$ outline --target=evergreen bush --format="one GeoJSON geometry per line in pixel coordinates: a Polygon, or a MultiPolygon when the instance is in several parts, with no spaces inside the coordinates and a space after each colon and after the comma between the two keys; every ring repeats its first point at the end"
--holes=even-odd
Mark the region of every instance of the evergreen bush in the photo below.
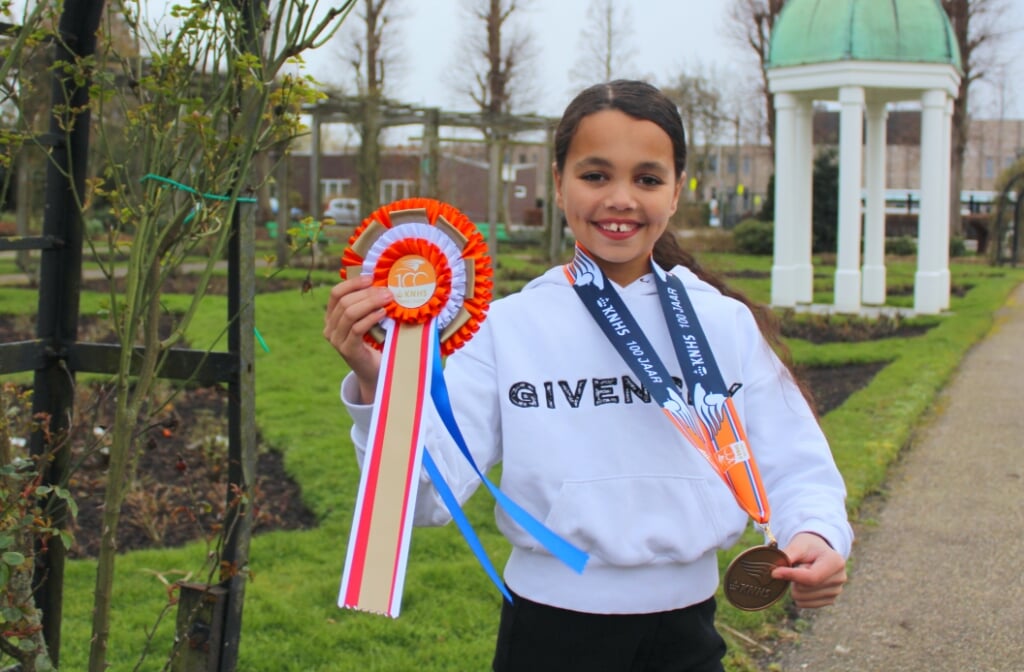
{"type": "Polygon", "coordinates": [[[745,254],[758,255],[772,255],[773,250],[774,227],[772,222],[767,222],[756,219],[746,219],[738,224],[733,230],[733,241],[737,252],[745,254]]]}
{"type": "Polygon", "coordinates": [[[886,238],[885,249],[886,255],[903,256],[910,256],[916,254],[917,250],[916,239],[910,236],[901,236],[886,238]]]}

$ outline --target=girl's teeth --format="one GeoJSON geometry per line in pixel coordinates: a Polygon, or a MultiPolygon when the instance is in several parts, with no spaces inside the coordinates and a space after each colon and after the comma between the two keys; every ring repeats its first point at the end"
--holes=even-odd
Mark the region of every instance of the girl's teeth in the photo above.
{"type": "Polygon", "coordinates": [[[609,224],[604,224],[601,228],[614,232],[623,232],[627,231],[631,228],[629,224],[623,223],[611,223],[609,224]]]}

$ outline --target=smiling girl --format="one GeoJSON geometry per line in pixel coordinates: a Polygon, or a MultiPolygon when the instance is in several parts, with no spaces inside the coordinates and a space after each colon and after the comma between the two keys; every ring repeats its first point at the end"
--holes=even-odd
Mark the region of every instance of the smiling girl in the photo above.
{"type": "MultiPolygon", "coordinates": [[[[503,604],[493,668],[497,671],[720,671],[726,646],[714,628],[717,552],[736,543],[749,521],[731,481],[685,434],[686,418],[701,417],[695,436],[720,430],[723,419],[743,427],[742,440],[726,447],[741,466],[756,460],[763,482],[750,482],[771,504],[771,526],[790,564],[773,568],[764,578],[791,582],[793,601],[802,608],[831,605],[842,589],[852,536],[844,505],[845,489],[812,409],[773,347],[780,344],[766,307],[754,305],[703,270],[679,246],[668,226],[685,178],[686,143],[678,109],[661,91],[643,82],[620,80],[587,88],[569,104],[556,132],[554,176],[558,203],[578,244],[573,263],[548,271],[517,294],[495,301],[477,336],[447,360],[445,375],[455,416],[478,465],[484,470],[502,462],[501,489],[555,532],[590,554],[590,562],[579,575],[558,561],[499,508],[497,524],[514,546],[503,575],[514,600],[503,604]],[[695,326],[708,345],[696,355],[685,347],[695,326]],[[680,294],[690,308],[673,314],[680,294]],[[692,383],[694,372],[710,377],[692,383]]],[[[360,455],[364,451],[380,356],[362,338],[381,318],[391,294],[356,276],[333,288],[323,333],[353,370],[342,383],[342,398],[354,420],[352,434],[360,455]]],[[[428,450],[454,492],[464,502],[480,482],[442,430],[428,437],[428,450]]],[[[451,519],[435,489],[421,478],[415,523],[438,526],[451,519]]]]}

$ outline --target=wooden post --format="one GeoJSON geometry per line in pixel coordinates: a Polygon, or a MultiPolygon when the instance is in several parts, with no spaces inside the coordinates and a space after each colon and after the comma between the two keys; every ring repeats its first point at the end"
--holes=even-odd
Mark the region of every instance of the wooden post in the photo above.
{"type": "Polygon", "coordinates": [[[489,170],[488,177],[488,209],[489,229],[487,242],[494,269],[498,267],[498,252],[497,221],[499,217],[499,200],[501,195],[502,147],[500,142],[495,137],[492,129],[492,134],[488,139],[489,170]]]}
{"type": "Polygon", "coordinates": [[[440,142],[439,138],[440,112],[439,108],[427,108],[424,113],[420,184],[420,196],[436,199],[440,198],[439,176],[440,142]]]}
{"type": "MultiPolygon", "coordinates": [[[[40,284],[36,333],[45,350],[45,365],[36,369],[34,374],[33,417],[47,416],[48,428],[32,432],[29,449],[35,456],[50,452],[47,436],[60,437],[67,433],[75,396],[74,373],[68,369],[66,357],[78,338],[83,238],[83,221],[74,194],[84,194],[90,129],[89,80],[76,81],[74,75],[60,65],[90,58],[95,52],[97,31],[103,11],[103,0],[89,0],[64,4],[59,21],[59,34],[64,38],[56,42],[54,58],[55,66],[51,91],[50,138],[55,141],[47,160],[43,225],[43,237],[60,243],[49,243],[42,251],[40,259],[40,284]]],[[[62,543],[50,543],[36,555],[36,605],[43,611],[42,626],[50,658],[55,668],[59,666],[61,626],[63,615],[63,587],[66,553],[62,543]]],[[[65,483],[71,466],[71,442],[63,442],[43,469],[43,482],[48,485],[65,483]]],[[[48,504],[56,529],[67,527],[66,504],[52,497],[48,504]]]]}
{"type": "Polygon", "coordinates": [[[170,664],[170,672],[216,672],[220,669],[219,665],[226,599],[228,591],[224,586],[179,582],[179,598],[176,624],[175,647],[170,664]]]}

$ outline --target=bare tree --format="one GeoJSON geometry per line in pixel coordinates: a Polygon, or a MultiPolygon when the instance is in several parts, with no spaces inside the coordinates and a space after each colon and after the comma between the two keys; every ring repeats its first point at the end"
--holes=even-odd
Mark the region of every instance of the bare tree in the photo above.
{"type": "Polygon", "coordinates": [[[770,55],[770,42],[772,30],[787,0],[732,0],[729,10],[727,29],[730,38],[739,45],[749,49],[756,58],[760,76],[759,90],[763,100],[764,109],[765,129],[774,157],[775,129],[775,115],[773,97],[769,90],[767,74],[765,65],[770,55]]]}
{"type": "Polygon", "coordinates": [[[482,131],[486,139],[490,164],[489,211],[488,217],[492,226],[489,242],[496,249],[497,239],[495,222],[508,220],[508,209],[499,172],[511,133],[508,123],[510,114],[528,104],[533,95],[530,73],[533,55],[528,35],[515,26],[518,15],[528,7],[529,0],[466,0],[464,6],[471,21],[471,28],[454,70],[456,78],[455,88],[472,100],[484,116],[482,131]]]}
{"type": "Polygon", "coordinates": [[[637,52],[630,42],[630,38],[635,34],[630,6],[625,4],[621,11],[616,11],[616,0],[591,0],[588,10],[585,28],[578,40],[578,56],[570,75],[572,82],[579,88],[603,81],[607,81],[628,75],[632,68],[632,59],[637,52]]]}
{"type": "MultiPolygon", "coordinates": [[[[529,0],[464,0],[464,6],[472,24],[453,70],[457,78],[453,84],[458,92],[468,97],[483,113],[497,117],[509,114],[531,103],[534,90],[531,85],[530,78],[534,54],[528,35],[516,27],[516,18],[529,7],[529,0]]],[[[485,134],[490,135],[495,131],[484,129],[485,134]]]]}
{"type": "Polygon", "coordinates": [[[712,155],[728,127],[735,122],[727,102],[728,98],[717,84],[722,79],[712,70],[698,64],[690,74],[683,73],[663,89],[678,106],[688,137],[689,152],[688,173],[702,189],[713,168],[712,155]]]}
{"type": "Polygon", "coordinates": [[[380,206],[380,142],[384,127],[383,112],[389,75],[397,72],[401,60],[394,41],[397,34],[396,18],[401,0],[359,0],[357,18],[353,32],[344,30],[338,33],[342,56],[352,68],[357,94],[361,101],[359,118],[354,125],[361,139],[360,145],[358,174],[360,206],[363,216],[380,206]]]}
{"type": "Polygon", "coordinates": [[[953,107],[951,148],[950,207],[950,235],[962,235],[961,196],[963,180],[963,164],[970,131],[969,96],[971,87],[977,82],[986,78],[994,66],[992,49],[1002,35],[996,25],[1005,9],[1005,0],[942,0],[943,8],[949,16],[961,55],[962,75],[958,94],[953,107]]]}

